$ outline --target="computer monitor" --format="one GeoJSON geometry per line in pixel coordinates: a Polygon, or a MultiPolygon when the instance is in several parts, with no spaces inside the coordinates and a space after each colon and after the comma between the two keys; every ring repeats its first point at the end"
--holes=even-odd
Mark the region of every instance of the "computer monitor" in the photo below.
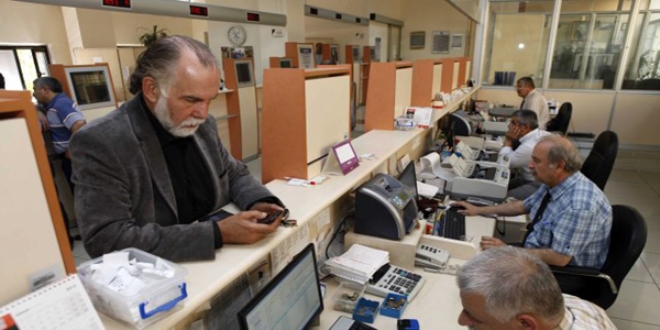
{"type": "Polygon", "coordinates": [[[116,107],[116,102],[112,84],[110,78],[109,71],[107,66],[85,66],[67,67],[64,69],[68,85],[72,95],[73,100],[77,103],[80,110],[87,110],[111,107],[116,107]]]}
{"type": "Polygon", "coordinates": [[[293,63],[291,58],[280,58],[279,61],[279,67],[282,68],[291,68],[293,67],[293,63]]]}
{"type": "Polygon", "coordinates": [[[253,78],[252,69],[252,65],[251,60],[235,60],[235,67],[238,87],[249,87],[254,85],[253,78]]]}
{"type": "Polygon", "coordinates": [[[307,329],[311,327],[314,320],[323,310],[323,300],[321,294],[316,266],[316,256],[313,243],[309,245],[300,253],[257,294],[238,314],[239,321],[243,330],[267,329],[284,330],[307,329]]]}
{"type": "Polygon", "coordinates": [[[414,162],[411,161],[406,167],[403,171],[398,178],[401,183],[413,189],[414,193],[414,196],[417,201],[418,197],[417,182],[414,162]]]}

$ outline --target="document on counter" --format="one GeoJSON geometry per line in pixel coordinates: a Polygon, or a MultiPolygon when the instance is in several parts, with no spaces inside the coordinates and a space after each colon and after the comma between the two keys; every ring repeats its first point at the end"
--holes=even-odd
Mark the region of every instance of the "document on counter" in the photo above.
{"type": "Polygon", "coordinates": [[[428,199],[434,198],[435,195],[439,192],[440,188],[436,186],[418,181],[417,182],[417,186],[418,194],[423,197],[430,198],[428,199]]]}
{"type": "Polygon", "coordinates": [[[42,329],[85,330],[105,329],[89,297],[77,275],[73,274],[63,279],[27,295],[0,308],[0,330],[9,329],[19,329],[23,330],[42,329]]]}

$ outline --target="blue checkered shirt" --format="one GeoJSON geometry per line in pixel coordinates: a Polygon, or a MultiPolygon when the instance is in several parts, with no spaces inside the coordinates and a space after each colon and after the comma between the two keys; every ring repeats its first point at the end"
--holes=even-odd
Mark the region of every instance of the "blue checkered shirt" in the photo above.
{"type": "MultiPolygon", "coordinates": [[[[558,185],[549,190],[551,198],[540,220],[534,227],[533,231],[524,243],[525,248],[550,248],[557,253],[573,257],[569,265],[588,267],[600,269],[604,263],[609,249],[610,233],[612,225],[612,208],[604,193],[591,181],[579,172],[576,172],[558,185]]],[[[524,206],[533,220],[549,187],[544,183],[538,190],[524,201],[524,206]]]]}

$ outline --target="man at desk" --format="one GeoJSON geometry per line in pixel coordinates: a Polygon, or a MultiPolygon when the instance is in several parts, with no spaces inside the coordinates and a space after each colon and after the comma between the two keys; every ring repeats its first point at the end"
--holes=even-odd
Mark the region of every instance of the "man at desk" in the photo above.
{"type": "Polygon", "coordinates": [[[210,102],[217,96],[220,83],[220,71],[218,62],[206,45],[187,37],[171,36],[159,40],[140,56],[130,82],[130,91],[136,96],[111,113],[87,125],[75,135],[70,148],[74,160],[75,206],[85,247],[90,256],[94,257],[119,249],[135,247],[174,261],[205,260],[214,258],[216,249],[227,243],[254,243],[276,230],[280,223],[279,219],[269,225],[257,223],[269,213],[281,209],[282,203],[249,174],[247,167],[232,157],[219,140],[215,120],[208,116],[210,102]],[[220,221],[194,222],[231,201],[244,211],[220,221]]]}
{"type": "Polygon", "coordinates": [[[532,150],[541,138],[551,134],[538,128],[537,114],[531,110],[518,110],[513,113],[508,125],[508,130],[505,136],[505,140],[499,154],[503,156],[508,156],[510,161],[509,166],[512,170],[516,170],[518,175],[509,182],[507,197],[513,197],[522,201],[533,193],[540,187],[541,183],[535,180],[533,170],[527,166],[531,160],[532,150]],[[514,151],[513,146],[514,142],[519,142],[519,145],[514,151]]]}
{"type": "MultiPolygon", "coordinates": [[[[562,266],[571,265],[600,269],[604,264],[609,248],[610,233],[612,225],[612,207],[602,191],[590,180],[580,173],[581,161],[579,153],[569,140],[557,135],[550,135],[540,139],[533,151],[529,166],[542,185],[535,193],[523,201],[516,201],[493,206],[477,207],[465,202],[455,202],[465,208],[461,213],[468,215],[476,215],[497,214],[503,216],[511,216],[529,214],[532,222],[528,227],[528,231],[523,243],[524,247],[550,265],[562,266]]],[[[500,240],[492,237],[482,237],[481,248],[487,249],[507,245],[500,240]]]]}
{"type": "Polygon", "coordinates": [[[547,122],[550,120],[549,109],[546,99],[540,93],[535,90],[535,85],[533,79],[530,77],[524,77],[517,80],[516,89],[517,93],[523,100],[519,109],[526,109],[534,111],[537,115],[538,121],[538,126],[545,131],[547,122]]]}
{"type": "Polygon", "coordinates": [[[486,251],[476,256],[462,266],[457,278],[463,310],[459,316],[458,324],[476,329],[537,329],[541,330],[564,329],[616,329],[604,310],[589,302],[570,295],[563,295],[548,266],[536,257],[522,250],[511,247],[503,247],[486,251]]]}

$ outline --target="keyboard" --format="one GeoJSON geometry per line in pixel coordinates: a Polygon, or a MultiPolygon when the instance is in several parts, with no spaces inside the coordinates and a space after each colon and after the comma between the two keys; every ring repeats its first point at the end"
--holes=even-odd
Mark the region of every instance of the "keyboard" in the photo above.
{"type": "Polygon", "coordinates": [[[440,221],[442,228],[439,228],[438,235],[447,238],[458,240],[463,240],[465,236],[465,215],[458,213],[458,209],[454,208],[450,208],[445,210],[440,221]]]}
{"type": "Polygon", "coordinates": [[[340,316],[335,322],[329,330],[375,330],[377,329],[359,321],[354,320],[344,316],[340,316]]]}

